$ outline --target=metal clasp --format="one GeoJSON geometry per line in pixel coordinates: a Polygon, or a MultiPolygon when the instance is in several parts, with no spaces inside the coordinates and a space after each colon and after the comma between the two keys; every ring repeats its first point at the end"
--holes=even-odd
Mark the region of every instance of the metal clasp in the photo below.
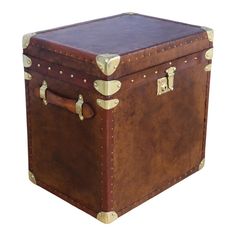
{"type": "Polygon", "coordinates": [[[45,105],[47,105],[46,93],[47,87],[47,82],[44,80],[41,87],[40,88],[40,92],[39,90],[40,94],[40,98],[43,99],[44,106],[45,105]]]}
{"type": "Polygon", "coordinates": [[[157,81],[157,95],[160,95],[167,92],[174,90],[174,77],[176,69],[176,67],[171,67],[166,70],[167,76],[159,79],[157,81]]]}
{"type": "Polygon", "coordinates": [[[83,104],[84,102],[83,97],[80,93],[78,100],[75,105],[76,106],[75,109],[76,107],[76,112],[79,116],[80,120],[84,120],[82,109],[83,104]]]}

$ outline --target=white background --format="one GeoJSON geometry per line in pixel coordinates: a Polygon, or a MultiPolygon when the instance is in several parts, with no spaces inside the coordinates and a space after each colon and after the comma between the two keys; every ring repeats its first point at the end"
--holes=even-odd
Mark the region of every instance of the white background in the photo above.
{"type": "Polygon", "coordinates": [[[225,1],[155,0],[136,1],[126,0],[92,1],[88,0],[78,1],[68,0],[64,1],[26,0],[17,1],[9,0],[0,2],[0,46],[1,50],[0,59],[0,164],[0,235],[22,235],[26,236],[59,235],[179,235],[236,235],[236,195],[235,190],[236,184],[236,117],[235,113],[236,105],[236,54],[235,43],[236,39],[235,28],[235,8],[232,1],[225,1]],[[23,69],[22,62],[21,39],[23,34],[120,13],[131,11],[209,27],[215,29],[214,56],[211,81],[206,157],[206,165],[204,169],[126,214],[110,225],[105,225],[48,192],[28,182],[26,122],[23,69]]]}

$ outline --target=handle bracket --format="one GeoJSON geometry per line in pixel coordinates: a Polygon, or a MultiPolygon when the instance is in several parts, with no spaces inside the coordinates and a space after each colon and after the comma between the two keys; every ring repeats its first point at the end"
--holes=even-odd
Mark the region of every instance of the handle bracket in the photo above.
{"type": "Polygon", "coordinates": [[[83,97],[80,93],[79,96],[79,97],[75,105],[76,112],[79,116],[80,120],[84,120],[84,117],[82,111],[82,107],[84,102],[83,97]]]}
{"type": "Polygon", "coordinates": [[[39,93],[40,91],[40,97],[43,101],[44,105],[47,105],[46,93],[47,87],[47,82],[44,80],[41,87],[40,88],[39,93]]]}

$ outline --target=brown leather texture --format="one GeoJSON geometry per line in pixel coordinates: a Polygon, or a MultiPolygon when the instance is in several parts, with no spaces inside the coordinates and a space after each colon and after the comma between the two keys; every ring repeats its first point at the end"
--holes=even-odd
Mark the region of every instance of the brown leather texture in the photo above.
{"type": "Polygon", "coordinates": [[[206,133],[210,72],[203,69],[212,61],[205,58],[206,51],[214,45],[208,39],[207,34],[201,27],[134,14],[124,14],[75,25],[37,33],[31,40],[24,52],[32,61],[32,65],[24,70],[32,75],[32,80],[25,80],[26,92],[29,162],[29,170],[34,174],[37,184],[70,203],[95,217],[100,212],[114,211],[120,216],[150,198],[197,171],[200,163],[204,159],[206,133]],[[96,54],[101,53],[121,53],[121,60],[116,72],[110,76],[104,76],[96,64],[96,54]],[[119,79],[122,83],[120,90],[111,96],[104,96],[94,88],[93,84],[96,79],[105,80],[119,79]],[[167,75],[165,70],[172,66],[176,67],[174,79],[174,90],[157,96],[157,80],[167,75]],[[119,104],[113,109],[105,110],[96,103],[97,99],[119,99],[119,104]],[[74,108],[80,93],[84,98],[83,113],[86,119],[81,121],[74,108]],[[49,104],[45,105],[40,97],[39,89],[45,79],[47,84],[46,96],[49,104]],[[108,42],[103,41],[104,34],[108,42]],[[115,23],[118,27],[112,27],[115,23]],[[137,36],[131,38],[131,34],[137,36]]]}
{"type": "Polygon", "coordinates": [[[156,92],[157,84],[157,79],[165,76],[165,70],[170,67],[169,62],[143,72],[130,75],[125,78],[126,82],[130,84],[128,89],[124,89],[116,96],[120,101],[119,106],[115,109],[113,114],[114,124],[114,144],[113,165],[114,171],[112,179],[114,179],[113,186],[113,209],[120,215],[130,209],[174,184],[197,170],[200,163],[204,156],[206,124],[209,80],[209,73],[203,70],[208,61],[204,57],[206,50],[186,57],[171,61],[171,66],[176,66],[176,72],[174,82],[174,90],[161,95],[157,96],[156,92]]]}
{"type": "Polygon", "coordinates": [[[137,14],[123,14],[88,22],[63,27],[46,31],[39,32],[31,39],[29,47],[23,52],[44,60],[64,65],[64,66],[73,68],[94,76],[98,76],[108,80],[118,78],[127,74],[142,70],[155,65],[160,64],[173,59],[173,54],[177,58],[208,48],[210,44],[206,33],[201,27],[137,14]],[[96,64],[96,55],[105,53],[120,54],[121,58],[120,64],[115,73],[108,77],[103,74],[96,64]]]}

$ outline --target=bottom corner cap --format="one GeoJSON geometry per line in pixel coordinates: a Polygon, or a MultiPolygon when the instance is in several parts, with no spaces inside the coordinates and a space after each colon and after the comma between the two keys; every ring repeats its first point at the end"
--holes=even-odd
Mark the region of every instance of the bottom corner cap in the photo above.
{"type": "Polygon", "coordinates": [[[103,223],[108,224],[112,222],[118,218],[118,216],[116,212],[115,211],[111,211],[109,212],[99,212],[97,215],[97,219],[103,223]]]}
{"type": "Polygon", "coordinates": [[[36,182],[36,179],[34,175],[30,170],[28,173],[29,180],[34,184],[38,184],[36,182]]]}
{"type": "Polygon", "coordinates": [[[205,159],[202,159],[202,160],[199,165],[198,170],[200,170],[204,167],[205,163],[205,159]]]}

